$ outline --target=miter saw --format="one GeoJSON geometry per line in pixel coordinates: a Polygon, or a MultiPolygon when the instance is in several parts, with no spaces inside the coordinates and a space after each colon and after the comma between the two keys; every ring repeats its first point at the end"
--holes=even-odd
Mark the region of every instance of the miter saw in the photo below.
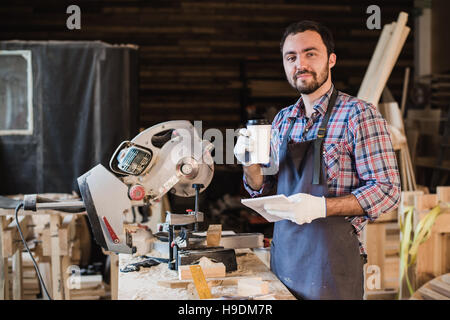
{"type": "Polygon", "coordinates": [[[101,246],[107,250],[120,253],[132,253],[131,235],[123,230],[123,224],[124,216],[131,212],[133,206],[140,206],[152,204],[168,192],[184,197],[194,196],[196,192],[192,185],[197,184],[204,185],[199,191],[203,191],[212,180],[214,169],[211,153],[213,146],[209,141],[201,140],[197,132],[189,121],[169,121],[154,126],[142,132],[130,141],[124,141],[114,153],[110,161],[111,172],[102,166],[98,165],[77,179],[80,190],[96,240],[101,246]]]}
{"type": "Polygon", "coordinates": [[[56,202],[33,195],[24,195],[24,210],[32,210],[49,209],[67,211],[86,210],[96,242],[106,250],[117,253],[134,253],[131,234],[124,227],[124,217],[136,207],[150,205],[157,201],[168,192],[181,197],[195,196],[195,210],[186,213],[178,214],[167,212],[166,221],[166,229],[168,233],[169,267],[176,270],[180,264],[188,264],[203,255],[225,263],[228,271],[236,270],[236,262],[233,248],[250,247],[263,247],[263,234],[239,234],[232,240],[223,239],[229,245],[217,247],[206,247],[205,238],[194,236],[198,223],[203,221],[203,213],[198,210],[198,195],[208,187],[214,174],[214,166],[211,154],[214,145],[206,140],[202,140],[192,124],[188,121],[178,120],[165,122],[144,130],[132,140],[122,142],[113,155],[109,163],[111,171],[99,164],[77,179],[83,201],[72,201],[56,202]],[[194,226],[192,231],[187,226],[194,226]]]}

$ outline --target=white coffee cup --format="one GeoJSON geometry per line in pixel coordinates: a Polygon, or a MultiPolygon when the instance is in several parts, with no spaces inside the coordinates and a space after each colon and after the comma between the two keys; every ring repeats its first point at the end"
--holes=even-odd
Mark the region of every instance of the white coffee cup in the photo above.
{"type": "Polygon", "coordinates": [[[271,128],[271,124],[265,119],[252,119],[247,121],[247,129],[250,133],[250,137],[252,147],[250,151],[250,163],[255,164],[265,164],[270,162],[270,150],[271,128]]]}

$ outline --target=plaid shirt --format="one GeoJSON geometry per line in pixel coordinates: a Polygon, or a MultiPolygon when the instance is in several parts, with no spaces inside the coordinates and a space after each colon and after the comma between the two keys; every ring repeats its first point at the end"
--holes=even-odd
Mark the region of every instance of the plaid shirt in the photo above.
{"type": "MultiPolygon", "coordinates": [[[[351,222],[360,241],[360,253],[365,255],[365,249],[361,242],[361,232],[368,220],[373,221],[378,218],[380,214],[391,211],[398,206],[400,198],[400,179],[396,159],[385,120],[372,104],[366,102],[338,91],[337,99],[328,124],[327,134],[323,146],[323,153],[327,171],[327,182],[330,197],[335,197],[353,194],[365,212],[363,216],[345,217],[351,222]]],[[[333,87],[313,105],[315,111],[310,118],[306,118],[303,101],[301,97],[295,104],[283,109],[277,114],[272,123],[271,156],[271,161],[278,169],[278,159],[279,149],[288,129],[289,123],[288,118],[298,116],[291,133],[291,139],[294,143],[317,138],[318,129],[327,109],[328,102],[332,92],[333,87]],[[304,130],[308,130],[303,141],[302,136],[304,130]]],[[[264,175],[264,182],[262,187],[259,191],[252,190],[247,183],[244,174],[244,186],[251,196],[255,197],[267,194],[274,190],[277,180],[277,175],[264,175]]]]}

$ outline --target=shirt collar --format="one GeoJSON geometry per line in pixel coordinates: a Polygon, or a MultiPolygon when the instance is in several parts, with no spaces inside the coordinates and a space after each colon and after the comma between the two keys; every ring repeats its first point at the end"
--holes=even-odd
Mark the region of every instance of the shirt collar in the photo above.
{"type": "MultiPolygon", "coordinates": [[[[324,116],[327,110],[329,100],[333,91],[334,87],[333,83],[330,89],[324,95],[319,98],[313,108],[321,114],[321,116],[324,116]]],[[[303,100],[301,96],[300,97],[297,102],[296,102],[291,114],[292,117],[296,117],[297,115],[300,117],[305,116],[305,113],[303,100]]]]}

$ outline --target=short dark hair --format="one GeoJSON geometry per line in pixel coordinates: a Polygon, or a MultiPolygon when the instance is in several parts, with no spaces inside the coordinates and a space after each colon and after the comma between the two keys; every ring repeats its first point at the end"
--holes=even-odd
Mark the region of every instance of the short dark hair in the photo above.
{"type": "Polygon", "coordinates": [[[314,21],[306,20],[301,21],[293,23],[288,26],[285,31],[282,37],[280,44],[280,49],[282,53],[283,48],[286,38],[290,35],[294,35],[309,30],[317,32],[321,37],[327,49],[328,57],[332,53],[334,53],[334,43],[333,36],[331,32],[327,27],[320,23],[314,21]]]}

